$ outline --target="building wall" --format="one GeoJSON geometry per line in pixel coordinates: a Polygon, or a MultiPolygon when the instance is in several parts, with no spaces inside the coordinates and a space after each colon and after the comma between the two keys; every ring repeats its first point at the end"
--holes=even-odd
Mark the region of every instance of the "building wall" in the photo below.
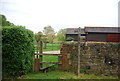
{"type": "Polygon", "coordinates": [[[92,33],[88,33],[86,37],[86,41],[93,41],[106,42],[120,42],[119,37],[120,39],[119,35],[120,37],[120,34],[109,34],[105,33],[107,34],[99,33],[100,34],[92,33]]]}
{"type": "Polygon", "coordinates": [[[86,37],[86,40],[89,41],[97,41],[106,42],[107,38],[107,34],[100,34],[88,33],[86,37]]]}
{"type": "Polygon", "coordinates": [[[107,34],[107,42],[119,42],[119,34],[107,34]]]}

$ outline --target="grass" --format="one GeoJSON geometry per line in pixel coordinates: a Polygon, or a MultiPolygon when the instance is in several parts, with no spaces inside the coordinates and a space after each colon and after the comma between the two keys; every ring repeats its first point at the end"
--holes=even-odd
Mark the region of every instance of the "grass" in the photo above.
{"type": "MultiPolygon", "coordinates": [[[[43,56],[43,61],[50,62],[58,62],[58,57],[56,56],[43,56]]],[[[43,67],[48,66],[53,64],[43,64],[43,67]]]]}
{"type": "MultiPolygon", "coordinates": [[[[60,44],[50,44],[50,43],[48,43],[46,44],[46,49],[43,49],[43,51],[59,51],[60,50],[60,44]]],[[[37,51],[37,48],[34,50],[37,51]]],[[[36,44],[35,46],[37,46],[36,44]]],[[[43,45],[44,46],[44,45],[43,45]]],[[[44,47],[43,47],[44,48],[44,47]]]]}
{"type": "Polygon", "coordinates": [[[47,44],[46,47],[47,48],[42,50],[44,51],[56,51],[60,50],[60,44],[47,44]]]}
{"type": "Polygon", "coordinates": [[[39,73],[41,72],[35,73],[30,73],[26,75],[24,75],[21,77],[18,78],[25,79],[118,79],[118,77],[108,76],[101,76],[103,75],[99,76],[92,74],[87,74],[81,73],[78,77],[75,73],[69,72],[65,72],[57,70],[52,70],[54,71],[50,71],[46,73],[39,73]]]}

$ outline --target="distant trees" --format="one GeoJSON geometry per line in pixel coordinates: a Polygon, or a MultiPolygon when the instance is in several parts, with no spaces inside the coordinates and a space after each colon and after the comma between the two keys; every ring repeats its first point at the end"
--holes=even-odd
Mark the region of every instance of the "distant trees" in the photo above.
{"type": "Polygon", "coordinates": [[[65,42],[66,38],[65,32],[66,34],[66,29],[62,29],[58,31],[60,32],[57,33],[57,38],[59,42],[65,42]]]}
{"type": "Polygon", "coordinates": [[[0,24],[2,27],[7,26],[14,26],[14,24],[9,21],[7,21],[7,19],[4,15],[0,14],[0,24]]]}
{"type": "Polygon", "coordinates": [[[46,42],[54,43],[53,42],[54,37],[55,39],[55,33],[54,29],[50,26],[46,26],[45,28],[44,26],[43,34],[45,35],[44,40],[46,40],[46,42]]]}

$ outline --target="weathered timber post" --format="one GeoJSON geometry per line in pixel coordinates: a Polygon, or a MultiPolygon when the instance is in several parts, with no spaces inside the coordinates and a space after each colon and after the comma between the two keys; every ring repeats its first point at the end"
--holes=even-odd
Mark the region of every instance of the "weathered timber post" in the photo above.
{"type": "Polygon", "coordinates": [[[37,47],[36,45],[37,51],[38,54],[38,50],[39,46],[38,48],[39,43],[37,41],[37,47]]]}
{"type": "Polygon", "coordinates": [[[33,65],[33,72],[39,72],[40,64],[39,63],[38,52],[37,54],[34,54],[35,60],[34,58],[33,65]],[[35,56],[36,55],[36,58],[35,56]]]}
{"type": "Polygon", "coordinates": [[[39,72],[40,65],[39,61],[39,57],[38,53],[39,43],[37,41],[37,47],[36,45],[37,51],[33,56],[34,56],[33,67],[33,72],[39,72]]]}
{"type": "MultiPolygon", "coordinates": [[[[59,56],[58,57],[58,62],[61,63],[62,63],[62,55],[60,52],[61,55],[59,56]]],[[[59,71],[61,68],[61,64],[58,64],[59,71]]]]}
{"type": "Polygon", "coordinates": [[[77,73],[78,77],[80,73],[80,39],[81,33],[80,32],[81,28],[79,26],[78,31],[78,64],[77,73]]]}
{"type": "Polygon", "coordinates": [[[42,64],[39,63],[42,62],[42,54],[41,56],[42,52],[42,42],[41,40],[38,44],[37,42],[37,53],[35,54],[34,55],[35,58],[33,64],[33,72],[39,72],[39,69],[42,68],[42,64]],[[39,54],[38,51],[38,47],[39,49],[39,54]],[[36,54],[36,58],[35,56],[36,54]],[[39,45],[40,45],[40,46],[39,47],[39,45]]]}
{"type": "Polygon", "coordinates": [[[39,60],[40,66],[41,69],[42,67],[42,63],[41,64],[40,62],[42,62],[42,56],[43,51],[42,50],[43,46],[42,45],[42,41],[40,41],[40,48],[39,52],[40,56],[39,54],[40,58],[39,57],[40,61],[39,60]]]}

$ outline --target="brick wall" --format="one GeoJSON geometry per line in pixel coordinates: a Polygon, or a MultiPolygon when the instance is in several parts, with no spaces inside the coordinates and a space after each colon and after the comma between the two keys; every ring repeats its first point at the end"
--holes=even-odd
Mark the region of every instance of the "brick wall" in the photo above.
{"type": "MultiPolygon", "coordinates": [[[[89,43],[86,45],[83,43],[81,43],[80,60],[80,67],[82,72],[90,74],[89,73],[99,74],[108,75],[118,75],[118,68],[119,70],[118,64],[120,61],[118,55],[119,54],[118,51],[120,51],[118,47],[119,44],[117,43],[89,43]]],[[[77,72],[77,62],[78,58],[77,60],[78,54],[78,46],[77,46],[78,44],[74,42],[75,43],[64,43],[62,46],[61,50],[62,58],[61,57],[62,61],[62,64],[60,68],[62,70],[68,71],[77,72]]]]}

